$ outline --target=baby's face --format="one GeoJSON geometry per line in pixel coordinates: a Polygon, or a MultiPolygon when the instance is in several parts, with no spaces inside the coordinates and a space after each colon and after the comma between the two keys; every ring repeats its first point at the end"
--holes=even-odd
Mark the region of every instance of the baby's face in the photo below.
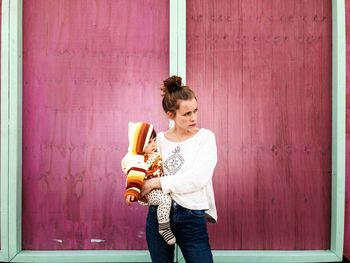
{"type": "Polygon", "coordinates": [[[156,138],[153,138],[149,140],[149,142],[145,148],[144,151],[146,154],[150,154],[156,151],[157,147],[156,146],[156,138]]]}

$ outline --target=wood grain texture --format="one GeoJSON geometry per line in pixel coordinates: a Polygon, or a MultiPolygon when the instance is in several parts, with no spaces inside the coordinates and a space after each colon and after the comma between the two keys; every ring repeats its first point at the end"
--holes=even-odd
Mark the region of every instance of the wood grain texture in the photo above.
{"type": "Polygon", "coordinates": [[[130,207],[126,206],[123,199],[125,177],[121,171],[120,162],[127,149],[127,125],[129,121],[148,121],[154,123],[156,130],[162,130],[168,125],[160,104],[160,82],[168,75],[169,61],[169,1],[147,1],[26,0],[23,4],[23,33],[23,179],[23,250],[67,249],[146,249],[145,234],[145,218],[147,209],[136,204],[130,207]]]}
{"type": "Polygon", "coordinates": [[[349,1],[345,1],[346,17],[346,190],[345,195],[346,193],[345,210],[345,219],[344,240],[344,256],[350,260],[350,5],[349,1]]]}
{"type": "Polygon", "coordinates": [[[214,249],[252,249],[271,250],[278,249],[297,250],[330,248],[331,160],[331,1],[239,0],[201,1],[187,1],[187,83],[198,93],[201,125],[213,130],[217,137],[219,160],[214,177],[214,184],[219,218],[218,224],[209,227],[211,243],[214,249]]]}

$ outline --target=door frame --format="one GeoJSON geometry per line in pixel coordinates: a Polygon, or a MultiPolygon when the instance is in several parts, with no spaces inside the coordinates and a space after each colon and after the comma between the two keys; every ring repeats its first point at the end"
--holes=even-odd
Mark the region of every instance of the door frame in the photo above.
{"type": "MultiPolygon", "coordinates": [[[[0,261],[23,262],[144,262],[151,262],[147,250],[104,250],[100,251],[90,250],[38,251],[22,250],[22,215],[21,211],[22,185],[22,30],[23,0],[2,0],[2,10],[1,67],[1,215],[0,219],[1,235],[0,261]]],[[[234,250],[213,250],[214,262],[331,262],[342,261],[344,233],[345,185],[345,144],[346,108],[345,104],[346,92],[346,77],[345,0],[332,0],[332,184],[331,207],[331,242],[329,250],[314,250],[292,251],[275,250],[271,251],[261,250],[238,251],[234,250]]],[[[180,75],[186,83],[186,0],[170,0],[170,19],[169,54],[170,60],[169,73],[180,75]]],[[[184,262],[182,256],[178,251],[176,261],[184,262]]]]}

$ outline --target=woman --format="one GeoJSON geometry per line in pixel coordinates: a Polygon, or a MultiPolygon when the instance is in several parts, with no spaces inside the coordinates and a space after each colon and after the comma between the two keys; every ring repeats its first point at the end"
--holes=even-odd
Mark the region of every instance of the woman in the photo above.
{"type": "MultiPolygon", "coordinates": [[[[197,128],[197,119],[198,109],[197,100],[193,91],[187,86],[183,86],[180,77],[172,76],[164,81],[162,106],[169,119],[174,120],[174,126],[165,132],[160,132],[157,137],[158,150],[163,158],[164,177],[152,179],[145,181],[142,191],[143,196],[155,189],[162,189],[164,193],[169,194],[173,200],[170,219],[172,229],[178,244],[187,263],[201,262],[199,263],[213,262],[208,236],[206,221],[216,223],[217,217],[212,181],[213,172],[217,161],[217,153],[215,135],[209,129],[197,128]]],[[[165,243],[162,237],[158,232],[158,225],[155,206],[150,206],[146,224],[146,234],[148,246],[151,255],[152,261],[162,263],[173,262],[174,256],[174,245],[170,246],[165,243]]]]}

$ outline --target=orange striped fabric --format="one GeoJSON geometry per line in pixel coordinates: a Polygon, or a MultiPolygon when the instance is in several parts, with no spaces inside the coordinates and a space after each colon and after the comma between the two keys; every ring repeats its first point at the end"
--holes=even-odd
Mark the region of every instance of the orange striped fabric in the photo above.
{"type": "Polygon", "coordinates": [[[125,198],[127,195],[131,195],[135,197],[136,199],[135,201],[141,198],[140,197],[141,190],[146,173],[146,171],[142,169],[134,167],[129,170],[127,177],[126,190],[124,194],[125,198]]]}
{"type": "Polygon", "coordinates": [[[148,123],[142,122],[135,122],[137,123],[129,122],[129,144],[128,153],[132,155],[129,157],[128,162],[131,164],[128,169],[127,174],[126,190],[123,196],[131,195],[135,197],[134,201],[139,200],[141,196],[140,195],[144,179],[147,173],[146,170],[140,167],[134,167],[139,165],[135,162],[139,156],[144,154],[144,149],[149,142],[153,129],[153,125],[148,123]]]}
{"type": "Polygon", "coordinates": [[[145,146],[147,145],[150,139],[153,129],[153,125],[143,122],[138,122],[136,123],[129,123],[129,152],[132,154],[143,154],[145,146]]]}

